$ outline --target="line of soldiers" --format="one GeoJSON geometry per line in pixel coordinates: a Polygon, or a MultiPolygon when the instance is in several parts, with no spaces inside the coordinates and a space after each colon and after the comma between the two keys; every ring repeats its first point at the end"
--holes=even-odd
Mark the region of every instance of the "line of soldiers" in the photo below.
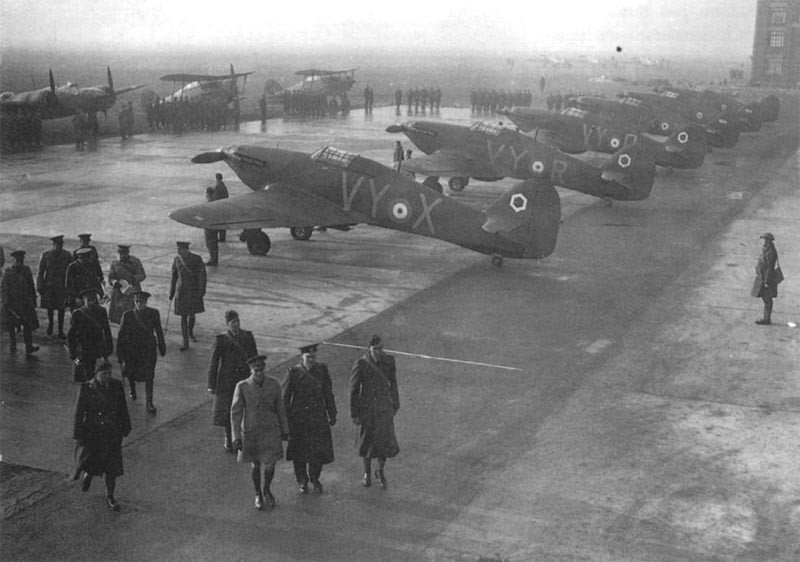
{"type": "Polygon", "coordinates": [[[471,90],[470,95],[470,100],[471,110],[473,114],[480,113],[494,113],[499,109],[513,106],[530,107],[533,98],[531,91],[527,89],[523,90],[518,89],[513,91],[504,89],[498,90],[494,89],[490,90],[484,88],[479,90],[471,90]]]}
{"type": "Polygon", "coordinates": [[[0,153],[10,153],[25,152],[42,148],[42,122],[41,113],[38,109],[23,107],[4,107],[0,116],[0,153]]]}
{"type": "MultiPolygon", "coordinates": [[[[414,87],[416,88],[409,88],[406,93],[406,99],[407,111],[411,112],[413,107],[415,114],[421,110],[424,113],[428,107],[433,111],[439,111],[442,97],[442,92],[438,87],[422,88],[414,87]]],[[[402,104],[402,90],[398,88],[395,92],[395,100],[396,110],[399,111],[402,104]]]]}
{"type": "Polygon", "coordinates": [[[229,104],[220,98],[206,97],[200,97],[192,99],[186,98],[179,100],[156,99],[146,106],[146,117],[149,129],[153,131],[164,130],[179,133],[185,130],[199,130],[216,131],[228,128],[230,126],[238,127],[239,122],[238,107],[238,102],[229,104]]]}
{"type": "Polygon", "coordinates": [[[337,96],[327,96],[324,92],[290,91],[286,90],[282,95],[283,110],[286,115],[320,118],[326,117],[330,115],[335,115],[340,112],[343,116],[350,112],[350,101],[346,93],[338,96],[341,100],[337,101],[337,96]]]}

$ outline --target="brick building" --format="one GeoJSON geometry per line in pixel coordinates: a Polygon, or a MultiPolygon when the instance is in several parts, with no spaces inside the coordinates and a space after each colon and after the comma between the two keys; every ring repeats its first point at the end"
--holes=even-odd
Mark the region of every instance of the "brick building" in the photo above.
{"type": "Polygon", "coordinates": [[[768,85],[787,88],[794,88],[800,86],[800,0],[758,0],[751,74],[752,84],[768,85]]]}

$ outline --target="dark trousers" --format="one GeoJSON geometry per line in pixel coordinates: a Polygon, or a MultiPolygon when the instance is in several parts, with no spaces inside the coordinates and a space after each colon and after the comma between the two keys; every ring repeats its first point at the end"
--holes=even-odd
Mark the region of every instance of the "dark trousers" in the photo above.
{"type": "MultiPolygon", "coordinates": [[[[32,346],[32,331],[26,323],[22,323],[21,327],[22,327],[23,340],[26,346],[26,349],[30,349],[32,346]]],[[[10,345],[11,349],[16,349],[16,334],[17,326],[9,326],[8,331],[10,338],[10,345]]]]}
{"type": "Polygon", "coordinates": [[[299,461],[293,461],[295,475],[297,482],[301,484],[310,482],[308,481],[318,481],[322,471],[322,464],[314,463],[307,463],[299,461]]]}
{"type": "Polygon", "coordinates": [[[223,242],[227,241],[226,240],[226,230],[218,230],[217,233],[218,237],[218,241],[223,242]]]}

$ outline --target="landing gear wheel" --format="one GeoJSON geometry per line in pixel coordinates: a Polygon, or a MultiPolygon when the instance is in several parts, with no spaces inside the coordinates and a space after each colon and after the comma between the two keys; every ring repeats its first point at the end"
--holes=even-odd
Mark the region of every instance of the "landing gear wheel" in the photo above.
{"type": "Polygon", "coordinates": [[[246,241],[248,251],[253,255],[265,256],[271,248],[271,241],[267,234],[259,230],[249,235],[246,241]]]}
{"type": "Polygon", "coordinates": [[[310,239],[313,233],[313,227],[290,227],[290,233],[293,239],[303,241],[310,239]]]}
{"type": "Polygon", "coordinates": [[[462,177],[451,177],[448,182],[448,186],[450,190],[456,192],[462,192],[468,183],[468,178],[462,177]]]}
{"type": "Polygon", "coordinates": [[[491,257],[491,261],[493,266],[497,268],[501,267],[503,263],[503,258],[502,256],[497,254],[493,254],[491,257]]]}
{"type": "Polygon", "coordinates": [[[610,197],[606,197],[604,198],[603,199],[603,203],[605,207],[609,207],[612,206],[613,202],[613,201],[610,197]]]}

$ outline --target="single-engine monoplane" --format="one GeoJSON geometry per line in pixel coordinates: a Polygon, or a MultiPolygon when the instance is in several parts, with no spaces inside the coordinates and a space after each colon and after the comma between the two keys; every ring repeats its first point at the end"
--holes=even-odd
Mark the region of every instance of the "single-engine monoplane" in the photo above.
{"type": "Polygon", "coordinates": [[[561,214],[560,200],[552,182],[546,174],[516,184],[484,211],[469,206],[421,184],[390,168],[354,153],[332,147],[324,147],[310,154],[275,148],[248,145],[231,147],[197,155],[191,160],[196,163],[226,162],[253,192],[173,211],[169,215],[174,221],[205,229],[246,229],[253,233],[247,243],[252,254],[265,254],[270,248],[269,237],[260,228],[332,226],[347,224],[368,224],[443,240],[491,256],[493,264],[499,266],[504,258],[544,258],[554,251],[561,214]]]}
{"type": "Polygon", "coordinates": [[[508,177],[523,179],[546,177],[555,185],[602,198],[609,204],[613,200],[624,201],[641,200],[650,196],[655,174],[654,156],[638,142],[622,147],[606,159],[600,167],[564,153],[554,147],[506,127],[486,122],[477,122],[469,126],[433,121],[416,121],[389,126],[386,130],[391,133],[403,133],[426,155],[403,161],[402,170],[428,175],[428,184],[438,185],[438,177],[450,177],[448,184],[452,191],[462,191],[471,177],[483,181],[493,181],[508,177]]]}

